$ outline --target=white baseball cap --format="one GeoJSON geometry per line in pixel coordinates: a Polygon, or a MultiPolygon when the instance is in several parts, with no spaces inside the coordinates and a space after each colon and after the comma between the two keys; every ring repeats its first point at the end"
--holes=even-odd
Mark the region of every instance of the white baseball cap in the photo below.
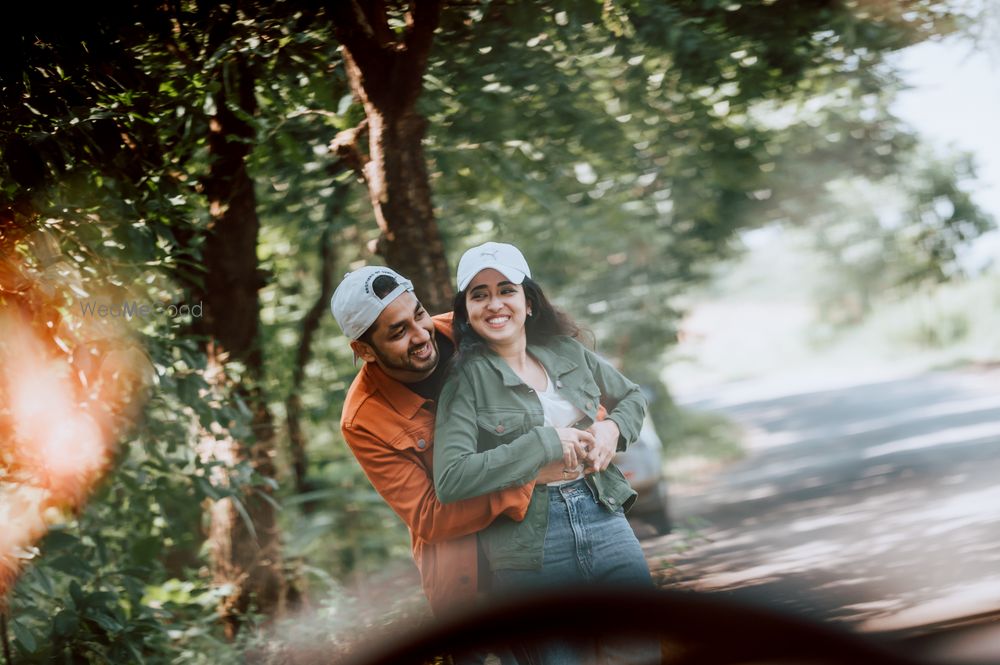
{"type": "Polygon", "coordinates": [[[464,253],[459,262],[457,272],[457,285],[459,291],[463,291],[477,274],[482,270],[492,268],[504,275],[509,281],[515,284],[521,284],[525,277],[531,277],[530,269],[522,253],[515,246],[505,243],[487,242],[481,245],[471,248],[464,253]]]}
{"type": "Polygon", "coordinates": [[[346,274],[331,298],[331,310],[336,321],[346,336],[353,341],[358,339],[375,321],[384,309],[403,293],[415,291],[411,282],[389,268],[380,266],[365,266],[346,274]],[[398,286],[383,297],[378,297],[372,287],[374,280],[383,274],[396,280],[398,286]]]}

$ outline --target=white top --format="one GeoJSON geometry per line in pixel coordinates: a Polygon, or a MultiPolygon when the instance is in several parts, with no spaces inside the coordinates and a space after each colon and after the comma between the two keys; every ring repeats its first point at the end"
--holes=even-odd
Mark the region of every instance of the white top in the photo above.
{"type": "MultiPolygon", "coordinates": [[[[557,393],[555,384],[546,372],[547,385],[545,391],[537,391],[544,415],[544,425],[554,427],[569,427],[585,416],[583,412],[557,393]]],[[[577,480],[583,476],[583,463],[577,466],[577,474],[563,480],[547,483],[548,486],[558,486],[577,480]]]]}

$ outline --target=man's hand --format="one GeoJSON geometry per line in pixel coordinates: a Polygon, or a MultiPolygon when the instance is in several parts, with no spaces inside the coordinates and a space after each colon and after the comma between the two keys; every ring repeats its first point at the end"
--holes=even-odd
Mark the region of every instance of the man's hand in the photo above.
{"type": "Polygon", "coordinates": [[[586,466],[585,473],[589,474],[606,469],[617,451],[617,446],[621,431],[613,420],[607,419],[593,423],[587,430],[593,437],[595,443],[586,457],[586,466]]]}

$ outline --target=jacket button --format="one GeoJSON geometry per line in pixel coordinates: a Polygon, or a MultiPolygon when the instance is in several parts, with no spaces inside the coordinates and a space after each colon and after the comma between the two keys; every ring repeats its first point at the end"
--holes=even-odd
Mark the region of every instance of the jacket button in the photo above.
{"type": "Polygon", "coordinates": [[[608,503],[614,505],[616,502],[615,498],[609,496],[608,503]]]}
{"type": "Polygon", "coordinates": [[[563,386],[563,384],[561,380],[557,380],[556,383],[556,387],[558,388],[562,388],[563,386]]]}
{"type": "Polygon", "coordinates": [[[426,448],[427,445],[425,440],[420,438],[417,442],[417,447],[422,450],[426,448]]]}
{"type": "Polygon", "coordinates": [[[585,406],[588,410],[593,409],[593,403],[589,401],[587,402],[586,402],[585,406]]]}
{"type": "Polygon", "coordinates": [[[504,426],[502,424],[498,424],[495,429],[497,433],[501,433],[502,434],[505,430],[504,426]]]}

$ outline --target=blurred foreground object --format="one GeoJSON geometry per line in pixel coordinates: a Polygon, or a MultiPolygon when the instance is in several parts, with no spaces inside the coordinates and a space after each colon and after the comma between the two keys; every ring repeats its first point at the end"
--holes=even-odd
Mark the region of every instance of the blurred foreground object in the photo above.
{"type": "Polygon", "coordinates": [[[913,665],[918,662],[869,637],[856,635],[837,627],[811,622],[767,608],[694,593],[656,590],[590,587],[563,589],[555,593],[506,598],[490,606],[454,614],[421,629],[400,633],[396,639],[385,641],[365,654],[339,662],[355,665],[397,665],[427,663],[439,653],[494,647],[512,642],[559,639],[589,640],[604,634],[622,638],[657,636],[661,641],[662,662],[671,665],[742,663],[848,663],[913,665]],[[614,620],[609,620],[608,608],[613,608],[614,620]]]}
{"type": "Polygon", "coordinates": [[[38,554],[34,546],[53,524],[80,510],[90,492],[109,469],[115,441],[135,414],[147,376],[148,360],[122,327],[83,321],[68,324],[58,312],[58,287],[32,279],[31,270],[21,268],[8,259],[3,261],[4,276],[17,275],[17,290],[9,288],[13,282],[6,279],[0,286],[0,419],[0,569],[0,598],[12,588],[22,563],[38,554]]]}

